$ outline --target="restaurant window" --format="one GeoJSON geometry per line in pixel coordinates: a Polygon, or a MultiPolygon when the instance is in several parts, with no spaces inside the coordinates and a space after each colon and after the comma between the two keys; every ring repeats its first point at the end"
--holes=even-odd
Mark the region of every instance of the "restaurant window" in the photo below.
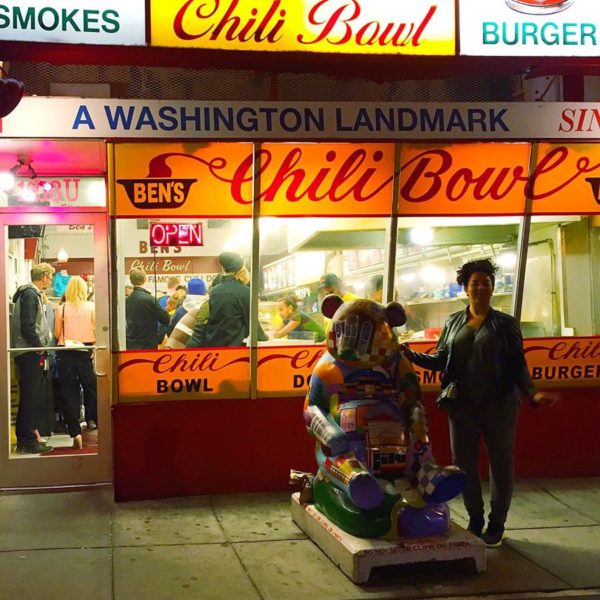
{"type": "Polygon", "coordinates": [[[385,220],[374,218],[348,218],[344,219],[316,218],[289,219],[268,217],[261,219],[261,300],[259,305],[261,322],[265,329],[270,332],[270,340],[278,343],[317,342],[324,341],[317,331],[306,330],[304,322],[284,336],[277,335],[289,319],[285,317],[289,311],[282,310],[281,301],[292,299],[300,311],[305,312],[322,327],[323,317],[320,312],[320,301],[325,294],[341,292],[342,297],[348,301],[357,298],[376,298],[381,301],[385,254],[385,220]]]}
{"type": "Polygon", "coordinates": [[[245,307],[250,311],[250,275],[248,270],[242,282],[240,272],[250,263],[252,236],[251,219],[216,219],[153,217],[149,219],[118,219],[116,225],[117,234],[119,350],[128,350],[121,359],[121,365],[127,364],[129,369],[151,369],[131,375],[150,382],[145,386],[130,386],[126,377],[120,377],[120,402],[135,402],[144,391],[157,399],[196,399],[204,397],[248,397],[250,377],[248,339],[239,314],[224,309],[227,316],[219,324],[221,333],[215,334],[210,317],[210,300],[218,283],[224,283],[222,254],[226,252],[228,279],[241,287],[247,296],[245,307]],[[155,361],[151,367],[127,357],[130,351],[142,350],[136,342],[132,343],[130,312],[136,307],[125,299],[131,292],[131,272],[141,268],[147,277],[141,286],[164,307],[169,317],[166,323],[157,321],[150,326],[156,331],[155,342],[143,350],[162,350],[161,354],[149,357],[147,362],[155,361]]]}
{"type": "Polygon", "coordinates": [[[399,218],[395,278],[395,299],[406,308],[408,321],[399,331],[402,340],[437,340],[449,315],[465,308],[469,301],[462,286],[456,284],[456,272],[465,262],[478,259],[491,258],[498,266],[492,303],[493,308],[510,314],[515,287],[517,256],[517,242],[520,217],[399,218]]]}
{"type": "MultiPolygon", "coordinates": [[[[153,218],[149,219],[117,219],[119,274],[119,303],[123,305],[131,289],[130,273],[134,269],[143,269],[148,279],[141,285],[172,315],[176,312],[177,306],[185,305],[185,299],[191,285],[192,296],[208,298],[213,285],[219,281],[223,269],[218,257],[224,253],[241,257],[245,266],[250,263],[252,229],[250,219],[196,219],[153,218]],[[151,230],[158,245],[154,246],[151,240],[151,230]]],[[[119,349],[128,350],[125,311],[121,313],[119,321],[119,349]]],[[[157,346],[165,347],[167,336],[158,340],[157,346]]]]}
{"type": "Polygon", "coordinates": [[[521,324],[524,337],[573,336],[596,335],[600,333],[600,279],[598,273],[600,269],[600,219],[596,216],[540,216],[532,218],[526,266],[521,324]]]}
{"type": "Polygon", "coordinates": [[[259,344],[258,392],[264,394],[297,394],[306,384],[314,363],[322,351],[328,323],[320,311],[320,302],[326,293],[339,293],[347,301],[358,298],[381,299],[385,260],[386,218],[286,218],[264,217],[260,221],[260,279],[259,320],[269,339],[259,344]],[[272,372],[265,368],[276,360],[281,377],[273,378],[272,372]],[[270,351],[269,346],[278,346],[277,351],[270,351]]]}

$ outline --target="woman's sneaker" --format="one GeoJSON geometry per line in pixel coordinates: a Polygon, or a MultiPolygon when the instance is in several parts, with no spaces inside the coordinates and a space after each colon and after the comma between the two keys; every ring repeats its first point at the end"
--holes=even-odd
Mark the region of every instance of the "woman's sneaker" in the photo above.
{"type": "Polygon", "coordinates": [[[471,517],[467,527],[467,531],[478,537],[482,536],[483,529],[485,524],[483,515],[482,517],[471,517]]]}
{"type": "Polygon", "coordinates": [[[505,529],[503,525],[497,525],[489,522],[486,532],[482,534],[481,538],[485,543],[488,548],[493,548],[501,546],[502,543],[505,538],[505,529]]]}

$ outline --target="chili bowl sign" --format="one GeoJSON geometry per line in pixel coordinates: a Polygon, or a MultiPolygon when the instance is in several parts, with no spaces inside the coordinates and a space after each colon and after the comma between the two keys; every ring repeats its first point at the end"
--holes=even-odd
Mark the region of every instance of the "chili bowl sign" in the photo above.
{"type": "Polygon", "coordinates": [[[312,52],[343,54],[370,54],[453,55],[455,51],[455,0],[425,0],[396,2],[357,0],[266,0],[259,2],[252,0],[151,0],[151,45],[211,49],[312,52]]]}
{"type": "Polygon", "coordinates": [[[0,5],[0,40],[55,43],[118,45],[145,45],[145,0],[129,0],[125,2],[118,0],[79,0],[75,2],[68,0],[7,0],[0,5]]]}
{"type": "Polygon", "coordinates": [[[494,56],[598,56],[600,52],[600,3],[596,0],[485,0],[460,0],[459,6],[460,38],[460,54],[465,55],[494,56]]]}

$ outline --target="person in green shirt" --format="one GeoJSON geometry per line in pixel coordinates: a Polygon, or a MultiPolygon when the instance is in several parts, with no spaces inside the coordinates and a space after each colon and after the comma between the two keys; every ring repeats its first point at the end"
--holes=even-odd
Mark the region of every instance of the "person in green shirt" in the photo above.
{"type": "Polygon", "coordinates": [[[298,309],[298,305],[294,298],[290,297],[286,297],[279,300],[278,307],[279,314],[283,321],[283,326],[272,334],[276,338],[281,338],[293,332],[311,332],[315,334],[315,338],[317,342],[322,342],[325,338],[325,334],[324,330],[315,319],[306,313],[298,309]]]}

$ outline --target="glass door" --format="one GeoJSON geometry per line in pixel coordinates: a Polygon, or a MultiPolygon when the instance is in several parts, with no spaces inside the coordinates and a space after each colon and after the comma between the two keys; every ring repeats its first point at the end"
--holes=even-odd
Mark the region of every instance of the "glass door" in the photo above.
{"type": "Polygon", "coordinates": [[[108,254],[107,220],[106,213],[64,213],[44,214],[0,214],[0,286],[3,291],[0,310],[0,489],[87,484],[111,481],[110,384],[108,254]]]}

